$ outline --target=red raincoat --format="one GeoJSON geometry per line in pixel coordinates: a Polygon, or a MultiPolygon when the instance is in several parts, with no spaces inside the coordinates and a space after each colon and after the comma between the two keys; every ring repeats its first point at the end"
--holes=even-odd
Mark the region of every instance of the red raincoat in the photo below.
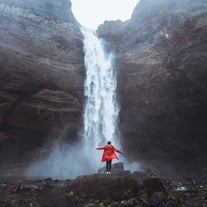
{"type": "Polygon", "coordinates": [[[106,146],[95,148],[98,150],[104,150],[102,158],[102,162],[103,162],[114,159],[119,159],[115,152],[115,151],[121,154],[123,154],[120,150],[116,149],[113,145],[104,145],[106,146]]]}

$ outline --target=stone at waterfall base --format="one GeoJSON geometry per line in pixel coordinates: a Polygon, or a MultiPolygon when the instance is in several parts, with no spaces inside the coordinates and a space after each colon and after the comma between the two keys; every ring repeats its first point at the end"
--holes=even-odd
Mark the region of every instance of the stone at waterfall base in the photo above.
{"type": "MultiPolygon", "coordinates": [[[[114,174],[125,175],[129,175],[132,173],[128,170],[124,170],[124,164],[123,162],[120,162],[112,164],[112,169],[111,173],[114,174]]],[[[106,168],[105,166],[99,169],[98,170],[98,174],[106,174],[106,168]]]]}

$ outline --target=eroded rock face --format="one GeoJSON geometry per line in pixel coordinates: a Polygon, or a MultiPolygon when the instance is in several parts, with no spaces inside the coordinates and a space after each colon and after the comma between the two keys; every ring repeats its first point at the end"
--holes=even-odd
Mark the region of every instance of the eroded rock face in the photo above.
{"type": "Polygon", "coordinates": [[[53,139],[64,138],[71,141],[76,139],[81,123],[83,100],[83,90],[84,68],[82,35],[79,29],[79,24],[72,15],[70,2],[66,0],[54,1],[56,0],[43,0],[39,1],[27,0],[10,1],[0,0],[0,86],[0,149],[1,153],[0,160],[1,163],[13,163],[18,159],[18,163],[23,162],[33,156],[33,152],[45,142],[45,138],[52,142],[53,139]]]}
{"type": "Polygon", "coordinates": [[[206,1],[202,1],[183,0],[178,2],[165,0],[159,1],[141,0],[135,9],[130,20],[123,23],[121,21],[107,22],[99,27],[99,35],[107,41],[109,49],[112,49],[116,55],[116,65],[118,77],[118,94],[121,107],[120,116],[120,127],[122,134],[122,143],[130,158],[152,166],[160,173],[166,175],[179,175],[184,173],[191,174],[205,173],[206,167],[206,150],[207,144],[206,140],[207,132],[206,128],[207,118],[207,95],[206,91],[207,83],[207,72],[206,68],[207,60],[207,55],[206,51],[207,45],[206,39],[207,33],[207,5],[206,1]]]}

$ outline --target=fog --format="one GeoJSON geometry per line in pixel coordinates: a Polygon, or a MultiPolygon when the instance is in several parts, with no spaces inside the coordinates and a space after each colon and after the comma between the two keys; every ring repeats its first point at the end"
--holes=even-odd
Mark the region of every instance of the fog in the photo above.
{"type": "MultiPolygon", "coordinates": [[[[31,164],[26,172],[26,175],[30,177],[50,177],[54,178],[61,179],[75,178],[76,176],[85,174],[94,173],[94,169],[90,168],[89,161],[90,163],[89,157],[85,155],[83,146],[80,144],[73,144],[71,145],[67,143],[63,142],[56,142],[51,149],[51,152],[45,157],[41,159],[43,160],[37,160],[31,164]]],[[[100,163],[94,163],[94,167],[98,168],[100,163]]]]}
{"type": "Polygon", "coordinates": [[[95,29],[106,20],[119,20],[117,19],[124,21],[130,18],[134,8],[139,1],[140,0],[112,0],[114,1],[108,0],[83,0],[85,1],[79,0],[71,0],[72,4],[72,10],[76,18],[82,25],[86,27],[95,29]]]}
{"type": "MultiPolygon", "coordinates": [[[[27,169],[25,173],[26,176],[36,178],[45,178],[50,177],[54,179],[73,179],[78,176],[97,173],[99,168],[105,167],[105,162],[101,162],[102,155],[102,151],[98,151],[98,157],[93,154],[94,153],[88,154],[86,153],[86,149],[81,143],[77,144],[70,144],[63,142],[56,142],[51,149],[49,154],[43,158],[38,159],[32,163],[27,169]]],[[[129,163],[124,157],[119,154],[119,160],[113,160],[112,164],[118,162],[124,162],[124,166],[126,170],[136,171],[141,169],[139,164],[135,162],[129,163]]]]}

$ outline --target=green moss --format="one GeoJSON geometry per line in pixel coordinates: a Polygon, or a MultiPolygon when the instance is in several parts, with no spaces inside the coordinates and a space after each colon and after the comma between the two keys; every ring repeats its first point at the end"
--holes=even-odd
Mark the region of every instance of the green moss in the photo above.
{"type": "Polygon", "coordinates": [[[123,206],[130,207],[134,206],[135,198],[129,198],[131,199],[126,199],[121,201],[121,205],[123,206]]]}
{"type": "Polygon", "coordinates": [[[66,198],[67,197],[70,197],[74,195],[73,191],[69,191],[65,193],[66,198]]]}
{"type": "Polygon", "coordinates": [[[112,205],[114,207],[119,207],[119,205],[120,207],[119,202],[113,202],[112,205]]]}
{"type": "Polygon", "coordinates": [[[132,206],[134,203],[134,198],[132,198],[128,200],[127,203],[128,206],[132,206]]]}
{"type": "Polygon", "coordinates": [[[18,205],[18,201],[14,199],[11,201],[11,203],[12,207],[17,207],[18,205]]]}
{"type": "Polygon", "coordinates": [[[132,192],[129,188],[128,190],[124,191],[123,196],[124,198],[128,198],[132,196],[132,192]]]}
{"type": "Polygon", "coordinates": [[[126,206],[127,206],[127,200],[122,200],[121,203],[121,205],[126,206]]]}
{"type": "Polygon", "coordinates": [[[99,202],[98,207],[104,207],[106,206],[102,203],[100,203],[99,202]]]}
{"type": "Polygon", "coordinates": [[[98,200],[94,200],[95,205],[96,204],[99,204],[101,202],[98,200]]]}

